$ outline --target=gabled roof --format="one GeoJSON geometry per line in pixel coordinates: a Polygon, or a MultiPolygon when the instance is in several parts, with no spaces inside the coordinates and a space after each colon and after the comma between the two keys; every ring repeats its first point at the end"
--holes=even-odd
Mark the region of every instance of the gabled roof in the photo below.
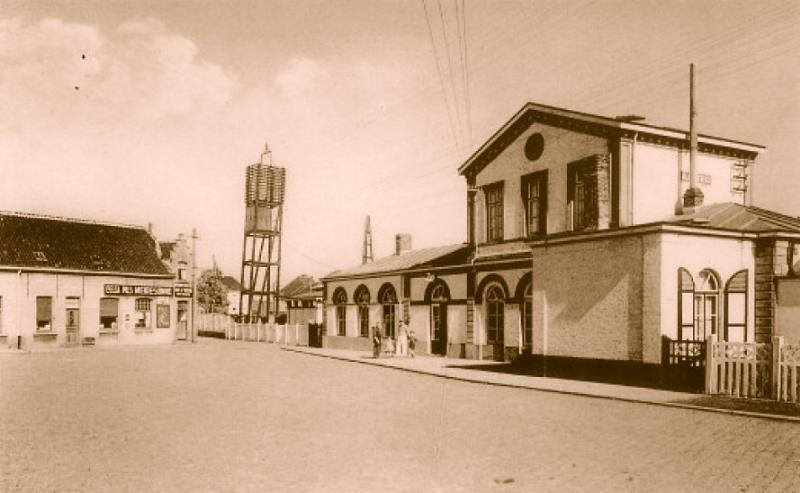
{"type": "Polygon", "coordinates": [[[222,284],[229,290],[236,291],[241,291],[241,285],[236,279],[231,276],[224,276],[221,280],[222,284]]]}
{"type": "Polygon", "coordinates": [[[281,297],[286,298],[309,298],[316,297],[321,295],[322,286],[320,282],[311,276],[305,275],[300,275],[293,280],[281,290],[281,297]]]}
{"type": "Polygon", "coordinates": [[[671,224],[682,225],[703,228],[729,230],[754,233],[781,232],[800,233],[800,219],[772,211],[752,206],[745,206],[735,203],[727,202],[702,206],[695,209],[692,213],[674,216],[666,221],[671,224]]]}
{"type": "MultiPolygon", "coordinates": [[[[626,121],[599,115],[581,112],[530,102],[524,106],[461,165],[458,170],[461,175],[476,174],[535,122],[559,126],[568,126],[577,128],[586,133],[600,134],[612,136],[631,136],[635,134],[653,137],[676,146],[688,146],[689,131],[635,122],[626,121]]],[[[701,134],[698,138],[698,144],[701,151],[725,152],[734,155],[752,159],[766,148],[761,145],[743,142],[701,134]]]]}
{"type": "Polygon", "coordinates": [[[385,273],[406,270],[431,264],[436,264],[438,260],[468,252],[469,248],[466,244],[457,244],[409,251],[396,255],[387,256],[366,264],[362,264],[352,268],[331,272],[322,279],[385,273]]]}
{"type": "Polygon", "coordinates": [[[146,229],[136,226],[107,224],[71,219],[16,213],[0,212],[0,266],[43,269],[71,270],[114,273],[138,274],[173,277],[157,255],[156,242],[146,229]]]}

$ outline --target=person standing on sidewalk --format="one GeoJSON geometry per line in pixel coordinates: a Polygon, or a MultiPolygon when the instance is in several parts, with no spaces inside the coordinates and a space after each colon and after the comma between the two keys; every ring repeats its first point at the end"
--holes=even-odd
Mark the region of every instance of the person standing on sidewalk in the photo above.
{"type": "Polygon", "coordinates": [[[407,356],[408,346],[408,330],[407,325],[405,321],[400,323],[397,340],[397,348],[396,348],[398,356],[407,356]]]}
{"type": "Polygon", "coordinates": [[[408,355],[412,358],[416,357],[415,356],[416,337],[414,332],[413,329],[409,331],[408,338],[408,355]]]}
{"type": "Polygon", "coordinates": [[[373,355],[374,359],[379,359],[382,345],[380,326],[380,324],[373,327],[373,355]]]}

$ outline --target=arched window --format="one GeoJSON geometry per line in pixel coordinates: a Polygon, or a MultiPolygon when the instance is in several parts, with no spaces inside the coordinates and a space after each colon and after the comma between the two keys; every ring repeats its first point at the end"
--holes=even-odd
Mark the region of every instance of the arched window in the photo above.
{"type": "Polygon", "coordinates": [[[397,296],[394,287],[390,284],[386,283],[381,289],[379,296],[379,301],[382,306],[382,312],[383,332],[384,336],[395,338],[395,328],[396,314],[397,296]]]}
{"type": "Polygon", "coordinates": [[[700,274],[698,284],[695,288],[694,301],[694,327],[693,340],[704,340],[710,335],[717,333],[719,309],[719,281],[715,273],[708,269],[704,269],[700,274]]]}
{"type": "Polygon", "coordinates": [[[359,336],[364,337],[369,337],[369,311],[370,295],[368,289],[363,284],[356,289],[354,296],[354,300],[357,306],[358,312],[359,336]]]}
{"type": "Polygon", "coordinates": [[[493,284],[488,287],[485,297],[487,324],[486,322],[487,332],[487,344],[491,345],[504,343],[504,310],[505,296],[502,288],[498,285],[493,284]]]}
{"type": "Polygon", "coordinates": [[[528,281],[523,293],[523,297],[520,304],[522,325],[523,347],[526,351],[530,352],[532,345],[532,283],[528,281]]]}
{"type": "Polygon", "coordinates": [[[335,325],[336,323],[336,335],[343,336],[346,334],[346,305],[347,299],[346,292],[341,288],[337,288],[333,296],[333,302],[335,306],[336,316],[335,325]]]}
{"type": "Polygon", "coordinates": [[[730,277],[725,286],[725,330],[723,336],[726,341],[737,342],[746,342],[747,338],[747,304],[748,274],[748,270],[741,270],[730,277]]]}

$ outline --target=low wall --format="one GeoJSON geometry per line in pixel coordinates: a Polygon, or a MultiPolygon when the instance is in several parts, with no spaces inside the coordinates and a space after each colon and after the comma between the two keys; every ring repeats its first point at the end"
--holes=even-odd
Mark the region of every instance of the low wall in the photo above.
{"type": "Polygon", "coordinates": [[[363,337],[331,336],[324,336],[323,341],[323,347],[330,349],[344,349],[349,350],[372,351],[372,346],[371,339],[363,337]]]}

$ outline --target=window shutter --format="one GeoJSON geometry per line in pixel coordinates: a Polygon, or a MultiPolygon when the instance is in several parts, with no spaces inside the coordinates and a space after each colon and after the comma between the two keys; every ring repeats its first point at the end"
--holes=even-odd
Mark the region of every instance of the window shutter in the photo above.
{"type": "Polygon", "coordinates": [[[747,270],[742,270],[733,275],[728,281],[726,287],[727,292],[747,292],[747,270]]]}
{"type": "Polygon", "coordinates": [[[690,273],[681,267],[680,272],[680,290],[684,292],[689,291],[694,291],[694,282],[690,273]]]}
{"type": "Polygon", "coordinates": [[[544,171],[540,180],[539,219],[540,227],[539,234],[547,234],[547,222],[548,200],[548,175],[547,171],[544,171]]]}

